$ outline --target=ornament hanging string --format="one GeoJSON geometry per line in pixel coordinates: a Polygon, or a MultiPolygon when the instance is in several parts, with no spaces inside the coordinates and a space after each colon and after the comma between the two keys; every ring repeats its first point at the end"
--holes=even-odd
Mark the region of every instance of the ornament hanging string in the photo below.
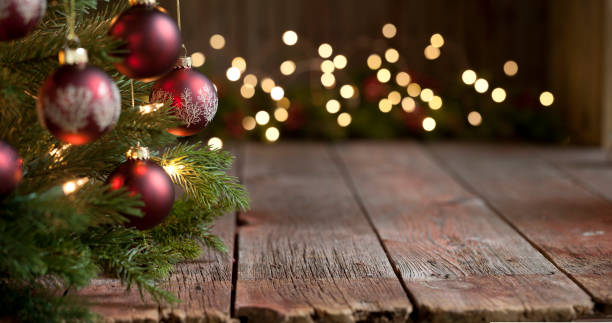
{"type": "MultiPolygon", "coordinates": [[[[177,0],[176,3],[177,19],[177,23],[179,31],[182,32],[181,15],[180,4],[180,0],[177,0]]],[[[185,55],[186,57],[188,52],[184,43],[182,43],[181,47],[183,48],[185,52],[185,55]]]]}
{"type": "Polygon", "coordinates": [[[76,17],[75,0],[66,0],[64,3],[67,16],[68,33],[67,38],[68,41],[73,41],[77,43],[79,43],[79,39],[76,33],[76,17]]]}
{"type": "Polygon", "coordinates": [[[130,83],[131,97],[131,104],[132,108],[135,108],[135,104],[134,91],[133,81],[134,80],[130,79],[130,83]]]}

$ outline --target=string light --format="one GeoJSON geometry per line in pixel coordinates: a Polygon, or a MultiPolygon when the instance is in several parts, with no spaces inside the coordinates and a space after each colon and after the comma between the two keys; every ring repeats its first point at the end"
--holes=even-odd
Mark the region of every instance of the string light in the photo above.
{"type": "Polygon", "coordinates": [[[75,192],[87,183],[90,180],[87,178],[80,178],[82,179],[74,180],[66,182],[62,185],[62,189],[65,195],[69,195],[75,192]]]}
{"type": "Polygon", "coordinates": [[[377,77],[378,81],[382,83],[386,83],[390,80],[391,76],[391,74],[389,70],[385,68],[381,68],[377,73],[377,77]]]}
{"type": "Polygon", "coordinates": [[[475,90],[479,93],[485,93],[488,89],[489,85],[487,80],[481,78],[477,80],[476,81],[474,84],[475,90]]]}
{"type": "Polygon", "coordinates": [[[283,42],[288,46],[292,46],[296,44],[298,40],[298,36],[296,32],[292,30],[288,30],[283,33],[282,38],[283,42]]]}
{"type": "Polygon", "coordinates": [[[212,35],[209,42],[210,42],[210,46],[214,49],[219,50],[225,47],[225,39],[222,35],[218,34],[213,34],[215,35],[212,35]]]}
{"type": "Polygon", "coordinates": [[[409,113],[414,111],[416,106],[415,100],[410,97],[404,97],[401,102],[402,109],[406,112],[409,113]]]}
{"type": "Polygon", "coordinates": [[[255,89],[252,85],[248,84],[243,84],[240,89],[240,93],[243,98],[248,99],[252,98],[255,94],[255,89]]]}
{"type": "Polygon", "coordinates": [[[227,79],[231,81],[236,81],[240,79],[241,74],[240,70],[236,67],[231,67],[227,69],[226,75],[227,79]]]}
{"type": "Polygon", "coordinates": [[[176,179],[182,172],[182,170],[186,167],[183,165],[178,165],[174,162],[169,164],[163,166],[163,167],[165,171],[171,178],[176,179]]]}
{"type": "Polygon", "coordinates": [[[280,107],[279,107],[275,109],[274,114],[275,119],[280,122],[285,122],[288,118],[288,113],[287,109],[280,107]]]}
{"type": "Polygon", "coordinates": [[[332,73],[335,69],[335,64],[330,60],[325,60],[321,63],[320,67],[322,72],[325,73],[332,73]]]}
{"type": "Polygon", "coordinates": [[[247,66],[245,59],[241,57],[235,57],[232,61],[232,67],[235,67],[242,73],[246,70],[247,66]]]}
{"type": "Polygon", "coordinates": [[[329,100],[326,104],[326,109],[330,114],[334,114],[340,111],[341,106],[339,101],[332,99],[333,100],[329,100]]]}
{"type": "Polygon", "coordinates": [[[500,103],[504,101],[506,98],[506,93],[504,89],[502,88],[496,88],[491,92],[491,96],[494,102],[500,103]]]}
{"type": "Polygon", "coordinates": [[[328,73],[324,73],[321,77],[321,82],[324,87],[329,88],[333,87],[335,84],[335,78],[333,74],[328,73]]]}
{"type": "Polygon", "coordinates": [[[284,96],[284,90],[283,88],[279,86],[274,86],[276,87],[273,87],[270,93],[271,98],[275,101],[277,101],[281,100],[284,96]]]}
{"type": "Polygon", "coordinates": [[[419,96],[421,92],[421,88],[419,84],[415,83],[410,83],[407,88],[407,92],[411,97],[415,97],[419,96]]]}
{"type": "Polygon", "coordinates": [[[327,43],[322,43],[318,48],[318,52],[321,58],[329,58],[333,53],[333,49],[331,45],[327,43]]]}
{"type": "Polygon", "coordinates": [[[355,92],[354,87],[351,85],[343,85],[340,90],[340,94],[343,98],[348,99],[352,98],[354,96],[355,92]]]}
{"type": "Polygon", "coordinates": [[[429,102],[434,96],[434,94],[432,90],[428,88],[426,88],[421,91],[420,96],[421,100],[425,102],[429,102]]]}
{"type": "Polygon", "coordinates": [[[392,105],[396,105],[400,103],[401,101],[401,94],[397,91],[391,91],[388,95],[388,100],[390,101],[392,105]]]}
{"type": "Polygon", "coordinates": [[[423,129],[429,132],[434,130],[436,126],[436,122],[433,118],[429,117],[427,117],[422,121],[422,125],[423,129]]]}
{"type": "Polygon", "coordinates": [[[441,108],[443,104],[442,98],[438,96],[434,96],[428,103],[430,108],[433,110],[437,110],[441,108]]]}
{"type": "Polygon", "coordinates": [[[287,76],[290,75],[294,73],[296,69],[296,65],[293,61],[289,60],[285,60],[280,66],[280,70],[282,74],[287,76]]]}
{"type": "Polygon", "coordinates": [[[390,63],[396,63],[399,59],[399,53],[396,49],[390,48],[385,51],[385,59],[390,63]]]}
{"type": "Polygon", "coordinates": [[[352,120],[352,119],[351,115],[345,112],[342,113],[337,116],[337,122],[340,127],[346,127],[351,124],[352,120]]]}
{"type": "Polygon", "coordinates": [[[444,39],[441,34],[437,33],[431,36],[430,41],[431,45],[436,48],[439,48],[443,46],[445,42],[444,39]]]}
{"type": "Polygon", "coordinates": [[[511,60],[509,60],[504,63],[503,68],[504,72],[506,75],[511,77],[517,74],[518,72],[518,65],[515,61],[511,60]]]}
{"type": "Polygon", "coordinates": [[[543,92],[542,92],[539,98],[540,103],[544,106],[547,107],[553,104],[554,100],[554,96],[551,92],[547,91],[543,92]]]}
{"type": "Polygon", "coordinates": [[[223,143],[221,139],[217,137],[213,137],[209,139],[207,143],[211,150],[219,150],[223,148],[223,143]]]}
{"type": "Polygon", "coordinates": [[[425,57],[429,60],[433,60],[437,59],[440,55],[440,49],[431,45],[429,45],[425,48],[424,53],[425,57]]]}
{"type": "Polygon", "coordinates": [[[142,105],[138,107],[139,112],[143,114],[147,114],[152,112],[157,111],[157,110],[165,105],[165,103],[149,103],[151,104],[142,105]]]}
{"type": "Polygon", "coordinates": [[[376,54],[371,54],[367,59],[367,63],[368,67],[372,70],[376,70],[381,67],[382,63],[382,60],[380,56],[376,54]]]}
{"type": "Polygon", "coordinates": [[[268,127],[270,128],[266,129],[265,134],[266,139],[271,142],[274,142],[278,140],[280,136],[280,134],[279,130],[275,127],[268,127]]]}
{"type": "Polygon", "coordinates": [[[205,56],[203,53],[199,52],[196,52],[191,55],[192,62],[192,66],[197,68],[203,66],[205,62],[205,56]]]}
{"type": "Polygon", "coordinates": [[[384,37],[390,39],[396,36],[397,30],[396,26],[390,23],[386,23],[382,28],[382,33],[384,37]]]}
{"type": "Polygon", "coordinates": [[[256,86],[258,82],[257,77],[253,74],[248,74],[243,78],[244,84],[252,85],[250,86],[254,87],[256,86]]]}
{"type": "Polygon", "coordinates": [[[470,125],[475,126],[475,127],[478,126],[482,123],[482,117],[480,113],[476,111],[472,111],[468,114],[467,118],[470,125]]]}
{"type": "Polygon", "coordinates": [[[265,93],[270,93],[272,89],[273,88],[275,87],[275,83],[272,79],[268,78],[264,78],[261,82],[260,86],[265,93]]]}
{"type": "Polygon", "coordinates": [[[62,155],[66,150],[72,146],[71,144],[65,144],[58,148],[54,148],[49,151],[49,155],[54,158],[55,161],[58,162],[64,159],[62,155]]]}
{"type": "Polygon", "coordinates": [[[380,100],[378,106],[380,111],[384,113],[387,113],[391,111],[393,106],[390,100],[384,98],[380,100]]]}
{"type": "Polygon", "coordinates": [[[409,74],[405,72],[399,72],[396,76],[396,82],[398,85],[403,87],[408,86],[409,82],[410,84],[411,79],[409,74]]]}
{"type": "Polygon", "coordinates": [[[248,116],[244,118],[243,117],[242,124],[243,128],[248,131],[253,130],[256,126],[257,123],[256,122],[255,118],[251,117],[252,116],[248,116]]]}
{"type": "Polygon", "coordinates": [[[467,85],[471,85],[475,83],[477,78],[477,74],[472,70],[468,69],[463,72],[461,77],[463,82],[467,85]]]}
{"type": "Polygon", "coordinates": [[[263,110],[261,110],[257,112],[255,116],[256,123],[260,125],[265,125],[269,122],[270,118],[270,116],[268,112],[263,110]]]}
{"type": "Polygon", "coordinates": [[[340,69],[344,69],[347,65],[348,62],[346,57],[343,55],[338,55],[334,57],[333,61],[335,68],[340,69]]]}

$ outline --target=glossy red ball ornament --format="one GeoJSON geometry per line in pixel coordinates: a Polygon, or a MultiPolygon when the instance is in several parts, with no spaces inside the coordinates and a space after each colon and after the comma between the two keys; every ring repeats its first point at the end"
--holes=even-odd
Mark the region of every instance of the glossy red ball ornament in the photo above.
{"type": "Polygon", "coordinates": [[[164,10],[154,5],[154,1],[133,1],[133,5],[114,19],[111,24],[109,34],[125,43],[125,53],[118,55],[122,60],[114,65],[118,71],[130,78],[146,81],[152,81],[171,70],[179,56],[181,47],[181,36],[176,22],[166,14],[164,10]]]}
{"type": "Polygon", "coordinates": [[[140,230],[150,229],[159,224],[168,216],[172,209],[174,201],[174,189],[173,184],[170,178],[163,168],[152,161],[148,159],[148,152],[143,156],[140,151],[147,148],[137,147],[136,155],[131,153],[135,151],[128,152],[128,160],[111,173],[107,181],[113,191],[125,187],[132,194],[139,194],[145,205],[141,208],[144,217],[125,216],[130,220],[125,225],[128,227],[134,227],[140,230]]]}
{"type": "Polygon", "coordinates": [[[47,5],[46,0],[0,0],[0,41],[5,41],[18,39],[24,37],[36,27],[44,15],[47,5]]]}
{"type": "Polygon", "coordinates": [[[8,144],[0,140],[0,197],[9,194],[18,184],[21,181],[23,172],[23,162],[14,148],[8,144]]]}
{"type": "Polygon", "coordinates": [[[59,67],[44,83],[39,92],[37,104],[39,120],[51,133],[61,141],[75,145],[87,144],[97,139],[114,127],[118,120],[121,110],[121,98],[119,90],[112,79],[101,69],[87,64],[86,50],[80,48],[75,50],[70,49],[64,50],[65,64],[59,67]]]}
{"type": "Polygon", "coordinates": [[[191,68],[191,61],[189,57],[182,57],[174,70],[173,70],[160,79],[154,85],[150,97],[150,102],[155,103],[163,103],[172,100],[172,112],[182,120],[185,125],[175,128],[168,129],[168,132],[177,136],[190,136],[195,134],[204,128],[214,117],[216,113],[218,105],[218,99],[216,90],[212,82],[205,76],[196,70],[191,68]]]}

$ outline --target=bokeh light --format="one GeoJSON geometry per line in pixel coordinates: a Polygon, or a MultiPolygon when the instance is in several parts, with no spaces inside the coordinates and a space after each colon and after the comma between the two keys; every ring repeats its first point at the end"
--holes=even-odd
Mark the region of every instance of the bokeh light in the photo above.
{"type": "Polygon", "coordinates": [[[388,95],[388,100],[394,105],[396,105],[400,103],[401,101],[401,94],[397,91],[391,91],[388,95]]]}
{"type": "Polygon", "coordinates": [[[426,88],[421,91],[420,96],[421,100],[425,102],[429,102],[434,96],[434,93],[431,89],[427,88],[426,88]]]}
{"type": "Polygon", "coordinates": [[[343,69],[346,67],[348,62],[346,56],[342,55],[338,55],[334,57],[333,61],[335,68],[339,69],[343,69]]]}
{"type": "Polygon", "coordinates": [[[433,118],[429,117],[427,117],[422,121],[422,125],[423,129],[429,132],[434,130],[436,126],[436,122],[433,118]]]}
{"type": "Polygon", "coordinates": [[[410,84],[411,79],[409,74],[405,72],[398,72],[396,76],[396,82],[398,85],[403,87],[408,86],[409,82],[410,84]]]}
{"type": "Polygon", "coordinates": [[[271,98],[275,101],[277,101],[281,100],[284,96],[284,90],[283,88],[279,86],[274,86],[276,87],[273,87],[270,93],[271,98]]]}
{"type": "Polygon", "coordinates": [[[468,69],[463,72],[461,77],[463,82],[467,85],[473,85],[477,78],[477,74],[472,70],[468,69]]]}
{"type": "Polygon", "coordinates": [[[385,59],[390,63],[396,63],[399,59],[399,53],[396,49],[392,48],[390,48],[385,51],[385,59]]]}
{"type": "Polygon", "coordinates": [[[412,97],[416,97],[420,95],[421,91],[421,86],[417,83],[410,83],[407,88],[407,93],[412,97]]]}
{"type": "Polygon", "coordinates": [[[283,42],[288,46],[292,46],[296,44],[298,40],[298,36],[296,32],[292,30],[288,30],[283,33],[282,38],[283,42]]]}
{"type": "Polygon", "coordinates": [[[325,60],[321,63],[320,67],[322,72],[325,73],[331,73],[335,70],[335,66],[333,62],[330,60],[325,60]]]}
{"type": "Polygon", "coordinates": [[[377,73],[377,77],[378,81],[382,83],[386,83],[390,80],[391,76],[391,74],[389,70],[385,68],[381,68],[377,73]]]}
{"type": "Polygon", "coordinates": [[[192,62],[192,66],[197,68],[203,66],[205,62],[205,56],[203,53],[199,52],[196,52],[191,55],[192,62]]]}
{"type": "Polygon", "coordinates": [[[345,112],[342,113],[337,116],[337,122],[340,127],[347,127],[352,122],[352,118],[351,115],[345,112]]]}
{"type": "Polygon", "coordinates": [[[553,104],[554,100],[554,96],[551,92],[547,91],[543,92],[542,92],[539,98],[540,103],[544,106],[547,107],[553,104]]]}
{"type": "Polygon", "coordinates": [[[382,28],[382,33],[384,37],[389,39],[395,37],[397,30],[396,26],[391,23],[386,23],[382,28]]]}
{"type": "Polygon", "coordinates": [[[429,45],[425,48],[424,53],[425,57],[429,60],[433,60],[437,59],[440,55],[440,49],[431,45],[429,45]]]}
{"type": "Polygon", "coordinates": [[[402,109],[406,112],[408,112],[409,113],[414,111],[416,106],[416,104],[413,98],[409,97],[404,97],[401,102],[402,109]]]}
{"type": "Polygon", "coordinates": [[[355,90],[353,86],[351,85],[343,85],[340,89],[340,94],[343,98],[348,99],[349,99],[353,97],[355,93],[355,90]]]}
{"type": "Polygon", "coordinates": [[[248,131],[253,130],[256,126],[256,120],[252,116],[248,116],[244,118],[243,117],[242,124],[243,128],[248,131]]]}
{"type": "Polygon", "coordinates": [[[208,140],[207,144],[211,147],[211,150],[219,150],[223,148],[223,143],[221,139],[217,137],[212,137],[208,140]]]}
{"type": "Polygon", "coordinates": [[[494,102],[500,103],[503,102],[506,98],[506,91],[502,88],[496,88],[491,92],[491,96],[494,102]]]}
{"type": "Polygon", "coordinates": [[[275,109],[274,114],[275,119],[280,122],[285,122],[288,118],[288,113],[287,109],[280,107],[279,107],[275,109]]]}
{"type": "Polygon", "coordinates": [[[275,127],[268,127],[270,128],[266,129],[265,134],[266,139],[271,142],[274,142],[278,140],[280,136],[280,134],[279,130],[275,127]]]}
{"type": "Polygon", "coordinates": [[[290,100],[287,97],[283,97],[281,100],[277,101],[277,105],[278,107],[282,107],[286,109],[290,109],[288,108],[292,105],[291,104],[290,100]]]}
{"type": "Polygon", "coordinates": [[[378,104],[379,110],[384,113],[387,113],[391,111],[393,106],[390,100],[384,98],[380,100],[378,104]]]}
{"type": "Polygon", "coordinates": [[[437,110],[441,108],[443,104],[441,97],[437,96],[433,96],[433,98],[428,102],[429,106],[432,110],[437,110]]]}
{"type": "Polygon", "coordinates": [[[246,84],[250,85],[254,87],[256,86],[258,82],[257,77],[253,74],[248,74],[244,77],[243,82],[244,80],[244,84],[246,84]]]}
{"type": "Polygon", "coordinates": [[[335,84],[335,78],[333,74],[329,73],[323,73],[321,77],[321,82],[324,87],[329,88],[333,87],[335,84]]]}
{"type": "Polygon", "coordinates": [[[437,33],[435,34],[433,34],[430,38],[430,42],[433,47],[439,48],[443,46],[445,42],[443,37],[441,34],[437,33]]]}
{"type": "Polygon", "coordinates": [[[518,65],[515,61],[511,60],[509,60],[505,62],[503,66],[504,73],[508,76],[513,76],[517,74],[518,72],[518,65]]]}
{"type": "Polygon", "coordinates": [[[255,118],[257,124],[261,125],[265,125],[269,122],[270,118],[270,116],[268,112],[263,110],[261,110],[256,113],[255,118]]]}
{"type": "Polygon", "coordinates": [[[334,114],[340,111],[341,105],[339,101],[332,99],[333,100],[329,100],[326,104],[326,109],[329,113],[334,114]]]}
{"type": "Polygon", "coordinates": [[[287,60],[280,64],[280,70],[282,74],[287,76],[292,74],[295,72],[296,68],[296,64],[291,60],[287,60]]]}
{"type": "Polygon", "coordinates": [[[226,72],[227,79],[233,82],[234,81],[236,81],[240,79],[241,74],[240,70],[236,67],[230,67],[226,72]]]}
{"type": "Polygon", "coordinates": [[[475,126],[479,126],[482,122],[482,117],[480,113],[476,111],[472,111],[468,114],[467,119],[470,125],[475,126]]]}
{"type": "Polygon", "coordinates": [[[318,48],[318,52],[320,57],[325,58],[329,58],[333,53],[333,49],[331,45],[327,43],[322,43],[318,48]]]}
{"type": "Polygon", "coordinates": [[[488,90],[489,86],[488,81],[484,79],[481,78],[477,80],[476,81],[474,84],[475,90],[479,93],[484,93],[488,90]]]}
{"type": "Polygon", "coordinates": [[[210,42],[210,46],[214,49],[219,50],[225,47],[225,39],[222,35],[218,34],[215,34],[211,36],[209,42],[210,42]]]}
{"type": "Polygon", "coordinates": [[[371,54],[367,59],[367,63],[368,67],[372,70],[375,70],[381,67],[382,63],[382,60],[380,56],[376,54],[371,54]]]}
{"type": "Polygon", "coordinates": [[[252,98],[255,94],[255,89],[252,85],[248,84],[243,84],[240,89],[240,93],[243,98],[248,99],[252,98]]]}
{"type": "Polygon", "coordinates": [[[270,93],[273,87],[274,88],[275,86],[275,82],[270,78],[264,78],[261,82],[260,86],[265,93],[270,93]]]}
{"type": "Polygon", "coordinates": [[[242,73],[246,70],[247,66],[245,59],[241,57],[235,57],[232,61],[232,67],[234,67],[238,68],[241,73],[242,73]]]}

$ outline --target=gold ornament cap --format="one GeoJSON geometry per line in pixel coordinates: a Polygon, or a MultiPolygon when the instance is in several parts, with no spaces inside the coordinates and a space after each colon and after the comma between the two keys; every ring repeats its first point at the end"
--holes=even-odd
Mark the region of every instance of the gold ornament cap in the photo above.
{"type": "Polygon", "coordinates": [[[181,68],[192,68],[192,60],[190,56],[182,56],[184,57],[179,57],[179,58],[177,62],[176,67],[181,68]]]}
{"type": "Polygon", "coordinates": [[[157,4],[156,1],[157,0],[129,0],[129,4],[132,6],[137,5],[147,5],[154,6],[157,4]]]}
{"type": "Polygon", "coordinates": [[[60,64],[65,65],[65,64],[69,65],[84,64],[88,63],[88,56],[87,52],[84,48],[78,47],[80,48],[66,48],[59,52],[59,60],[60,64]]]}
{"type": "Polygon", "coordinates": [[[148,147],[143,147],[139,145],[135,146],[137,147],[132,147],[126,152],[126,156],[128,159],[137,160],[148,160],[150,156],[148,147]]]}

